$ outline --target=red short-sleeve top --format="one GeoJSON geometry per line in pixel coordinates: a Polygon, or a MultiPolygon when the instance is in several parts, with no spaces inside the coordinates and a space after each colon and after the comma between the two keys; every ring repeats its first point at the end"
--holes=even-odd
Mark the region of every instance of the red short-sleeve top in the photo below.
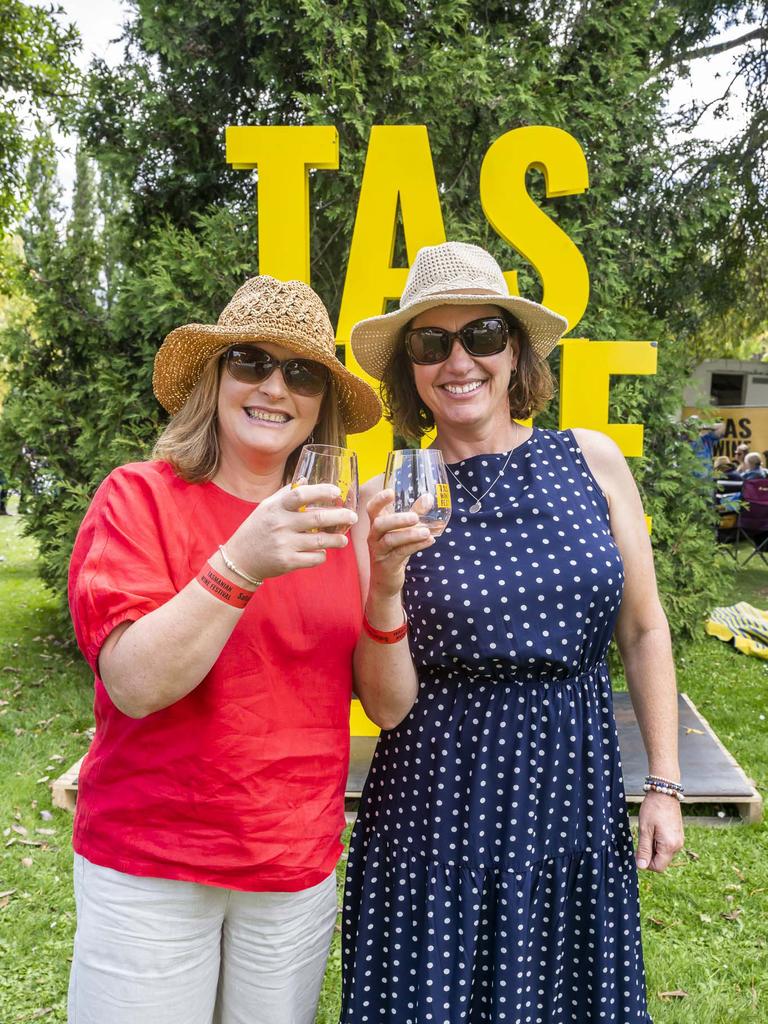
{"type": "Polygon", "coordinates": [[[136,620],[167,602],[196,576],[205,562],[256,507],[211,483],[187,484],[165,462],[130,464],[112,472],[99,488],[77,534],[70,567],[69,602],[78,644],[94,671],[96,735],[80,772],[74,831],[74,850],[95,863],[128,873],[192,881],[250,891],[297,891],[319,883],[332,871],[342,849],[343,803],[349,752],[349,708],[352,685],[352,655],[363,616],[353,548],[329,550],[325,564],[266,580],[249,603],[211,671],[193,691],[171,706],[137,720],[116,709],[97,673],[101,644],[119,623],[136,620]]]}

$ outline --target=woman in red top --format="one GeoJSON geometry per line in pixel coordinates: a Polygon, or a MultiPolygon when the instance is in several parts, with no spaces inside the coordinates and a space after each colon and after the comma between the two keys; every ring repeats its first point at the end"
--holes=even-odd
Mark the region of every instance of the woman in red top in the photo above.
{"type": "Polygon", "coordinates": [[[69,997],[69,1024],[312,1024],[336,913],[334,871],[341,847],[353,652],[361,622],[360,592],[354,556],[345,533],[355,513],[331,505],[302,512],[302,505],[331,502],[340,492],[330,485],[287,487],[301,447],[312,434],[319,443],[344,444],[345,433],[366,430],[378,420],[381,406],[374,392],[336,360],[333,329],[319,297],[305,284],[258,277],[243,284],[215,325],[188,325],[171,332],[156,356],[153,384],[156,396],[173,417],[155,447],[155,460],[117,468],[101,485],[80,527],[70,567],[70,605],[78,643],[95,673],[96,736],[81,771],[74,831],[77,928],[69,997]]]}

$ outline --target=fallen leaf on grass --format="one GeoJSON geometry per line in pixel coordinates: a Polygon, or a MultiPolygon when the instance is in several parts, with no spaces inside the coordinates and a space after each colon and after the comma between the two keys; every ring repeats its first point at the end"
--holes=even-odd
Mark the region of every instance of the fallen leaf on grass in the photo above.
{"type": "Polygon", "coordinates": [[[37,828],[34,833],[47,836],[54,836],[56,833],[55,829],[51,828],[37,828]]]}
{"type": "Polygon", "coordinates": [[[11,830],[18,834],[18,835],[25,836],[28,834],[28,830],[24,826],[16,824],[11,825],[11,830]]]}
{"type": "Polygon", "coordinates": [[[693,861],[697,861],[700,860],[700,855],[689,849],[685,848],[684,852],[689,859],[693,861]]]}
{"type": "Polygon", "coordinates": [[[55,762],[63,762],[65,759],[63,755],[58,754],[54,754],[50,756],[49,760],[55,762]]]}
{"type": "Polygon", "coordinates": [[[36,780],[36,784],[42,784],[46,783],[50,781],[50,775],[46,775],[36,780]]]}
{"type": "Polygon", "coordinates": [[[0,892],[0,899],[3,899],[9,897],[15,893],[17,889],[5,890],[7,891],[0,892]]]}
{"type": "Polygon", "coordinates": [[[739,907],[733,910],[728,912],[723,912],[719,915],[724,919],[729,920],[736,920],[740,917],[743,912],[739,907]]]}
{"type": "Polygon", "coordinates": [[[712,922],[711,916],[700,912],[699,916],[702,923],[708,924],[712,922]]]}
{"type": "Polygon", "coordinates": [[[651,923],[660,927],[666,927],[669,925],[666,921],[653,917],[649,917],[648,919],[651,923]]]}
{"type": "Polygon", "coordinates": [[[680,999],[688,997],[688,993],[680,989],[667,991],[657,993],[658,997],[664,1000],[675,999],[679,998],[680,999]]]}
{"type": "Polygon", "coordinates": [[[38,1008],[30,1014],[25,1013],[14,1018],[15,1024],[23,1024],[23,1022],[37,1020],[55,1011],[53,1007],[38,1008]]]}
{"type": "Polygon", "coordinates": [[[9,706],[10,702],[6,700],[0,700],[0,707],[4,707],[9,706]]]}
{"type": "Polygon", "coordinates": [[[692,727],[686,727],[685,731],[687,735],[688,734],[692,734],[705,735],[705,732],[692,727]]]}
{"type": "Polygon", "coordinates": [[[22,867],[29,868],[33,867],[34,862],[31,857],[23,857],[20,862],[22,867]]]}
{"type": "Polygon", "coordinates": [[[733,870],[742,881],[746,881],[746,877],[742,871],[736,865],[732,865],[733,870]]]}
{"type": "Polygon", "coordinates": [[[12,666],[3,666],[2,669],[3,672],[7,672],[20,674],[22,670],[16,667],[12,666]]]}

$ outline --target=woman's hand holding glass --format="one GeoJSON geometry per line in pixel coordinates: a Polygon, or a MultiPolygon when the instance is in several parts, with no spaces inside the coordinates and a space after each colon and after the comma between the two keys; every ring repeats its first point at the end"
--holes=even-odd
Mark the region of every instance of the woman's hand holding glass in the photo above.
{"type": "Polygon", "coordinates": [[[398,595],[403,587],[405,567],[411,555],[434,544],[435,540],[429,528],[421,524],[417,511],[394,512],[394,492],[390,490],[381,490],[369,501],[367,508],[370,524],[368,543],[370,558],[370,592],[376,596],[391,597],[398,595]]]}
{"type": "Polygon", "coordinates": [[[402,589],[406,564],[411,555],[432,545],[447,523],[450,516],[450,496],[442,457],[438,451],[414,450],[389,453],[384,489],[374,496],[367,507],[371,525],[368,540],[371,570],[370,592],[385,597],[397,596],[402,589]]]}
{"type": "Polygon", "coordinates": [[[310,568],[323,563],[328,548],[344,548],[348,543],[346,533],[357,520],[356,512],[340,504],[342,492],[337,485],[322,483],[286,486],[260,503],[224,545],[229,558],[251,576],[260,579],[280,576],[295,569],[310,568]]]}

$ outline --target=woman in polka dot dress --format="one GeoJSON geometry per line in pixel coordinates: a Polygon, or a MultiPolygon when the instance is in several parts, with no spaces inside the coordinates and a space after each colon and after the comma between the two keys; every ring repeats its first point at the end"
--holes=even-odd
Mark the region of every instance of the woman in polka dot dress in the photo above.
{"type": "MultiPolygon", "coordinates": [[[[350,845],[344,906],[342,1024],[395,1021],[399,1024],[648,1024],[637,898],[636,862],[627,818],[606,656],[611,636],[616,636],[653,774],[678,783],[676,696],[668,629],[656,592],[650,546],[637,490],[620,452],[608,438],[595,432],[530,429],[514,421],[536,411],[552,385],[544,358],[564,329],[563,319],[531,301],[509,296],[501,271],[490,255],[474,246],[448,243],[419,251],[398,312],[357,324],[351,344],[362,367],[380,379],[397,432],[415,437],[435,423],[437,446],[448,464],[453,513],[442,536],[432,537],[412,513],[395,514],[378,478],[367,486],[355,540],[367,599],[365,630],[355,654],[356,689],[369,716],[382,727],[350,845]],[[410,635],[401,635],[404,609],[410,635]]],[[[641,806],[637,865],[661,872],[683,843],[679,802],[666,793],[650,792],[641,806]]]]}

